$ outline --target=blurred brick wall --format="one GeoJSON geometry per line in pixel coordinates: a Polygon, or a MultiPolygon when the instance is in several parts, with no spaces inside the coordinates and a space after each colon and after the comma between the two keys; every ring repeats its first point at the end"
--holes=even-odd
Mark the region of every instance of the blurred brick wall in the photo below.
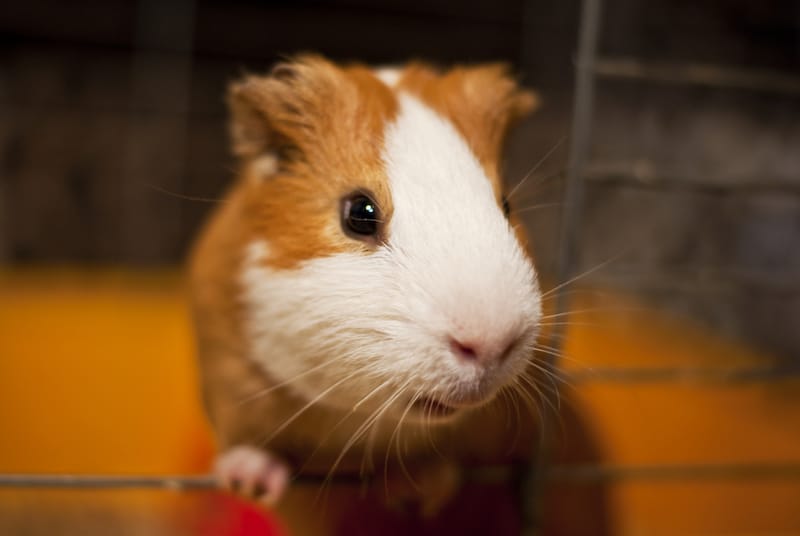
{"type": "MultiPolygon", "coordinates": [[[[498,2],[323,0],[302,2],[122,1],[65,3],[37,0],[0,8],[0,259],[6,262],[84,262],[140,265],[181,261],[193,233],[213,203],[186,200],[163,192],[213,199],[223,195],[234,162],[228,156],[222,95],[227,81],[246,71],[263,71],[282,54],[314,49],[336,58],[382,63],[418,57],[444,62],[504,59],[520,69],[528,83],[541,89],[545,106],[513,139],[506,179],[513,185],[568,132],[578,2],[505,0],[498,2]]],[[[800,93],[604,78],[596,86],[596,108],[579,271],[613,260],[589,279],[633,291],[656,303],[788,357],[800,355],[800,338],[795,322],[800,315],[800,93]]],[[[605,4],[600,54],[646,62],[701,63],[791,77],[800,75],[799,12],[796,2],[785,0],[652,1],[608,0],[605,4]]],[[[551,273],[557,244],[560,195],[568,139],[521,188],[514,200],[530,228],[540,267],[551,273]]]]}
{"type": "MultiPolygon", "coordinates": [[[[607,0],[604,4],[599,57],[630,60],[640,64],[710,66],[736,75],[734,83],[727,77],[714,84],[692,84],[625,78],[598,77],[595,89],[595,108],[590,160],[583,176],[587,182],[578,273],[609,263],[586,278],[598,285],[626,289],[663,308],[694,319],[729,336],[772,350],[792,367],[800,365],[800,195],[800,4],[791,1],[725,2],[607,0]]],[[[559,66],[549,58],[533,58],[533,66],[549,75],[539,81],[544,89],[546,107],[514,143],[510,182],[523,175],[539,158],[524,155],[536,146],[541,156],[570,128],[564,120],[572,105],[563,94],[572,66],[572,52],[564,52],[559,66]]],[[[541,264],[552,273],[558,245],[558,209],[548,204],[561,202],[560,182],[551,177],[565,166],[567,148],[561,148],[538,172],[523,205],[543,205],[525,214],[541,264]]],[[[559,35],[549,35],[540,28],[536,46],[552,43],[565,50],[559,35]]],[[[571,30],[559,33],[575,39],[571,30]]]]}
{"type": "Polygon", "coordinates": [[[228,154],[223,99],[226,83],[248,71],[262,72],[283,55],[301,51],[319,51],[334,58],[376,62],[394,62],[416,57],[448,62],[506,59],[516,63],[521,49],[522,1],[508,0],[492,3],[409,2],[397,0],[375,3],[364,0],[302,2],[126,1],[61,3],[50,0],[37,0],[0,8],[0,117],[2,195],[0,258],[14,262],[174,263],[180,259],[210,204],[173,197],[163,192],[218,199],[231,177],[233,163],[228,154]]]}
{"type": "Polygon", "coordinates": [[[720,75],[720,85],[682,84],[604,79],[597,87],[596,131],[590,168],[583,262],[588,267],[614,252],[629,248],[613,269],[597,278],[630,289],[678,312],[688,314],[740,340],[755,342],[800,365],[800,229],[800,4],[792,1],[716,2],[614,0],[609,3],[601,50],[607,55],[703,66],[721,66],[738,76],[738,83],[727,86],[720,75]]]}

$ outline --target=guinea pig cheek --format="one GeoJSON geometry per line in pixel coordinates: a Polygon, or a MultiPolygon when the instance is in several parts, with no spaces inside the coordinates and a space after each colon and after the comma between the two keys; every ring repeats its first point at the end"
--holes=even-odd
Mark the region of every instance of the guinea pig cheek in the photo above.
{"type": "Polygon", "coordinates": [[[293,269],[276,269],[265,262],[270,254],[268,242],[258,241],[250,244],[241,280],[245,310],[245,327],[251,359],[261,367],[274,384],[320,406],[332,406],[347,410],[374,411],[381,408],[390,415],[401,397],[395,395],[414,386],[414,367],[419,346],[412,342],[419,338],[408,325],[403,311],[397,308],[401,291],[392,277],[391,259],[381,247],[372,254],[342,253],[305,261],[293,269]]]}

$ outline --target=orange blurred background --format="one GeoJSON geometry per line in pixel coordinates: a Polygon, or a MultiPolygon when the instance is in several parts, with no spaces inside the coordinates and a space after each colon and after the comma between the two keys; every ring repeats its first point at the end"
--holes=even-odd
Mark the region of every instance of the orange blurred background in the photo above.
{"type": "MultiPolygon", "coordinates": [[[[601,313],[573,313],[565,345],[563,399],[586,429],[578,432],[566,420],[559,432],[565,444],[578,433],[589,439],[600,456],[592,465],[608,472],[602,477],[610,534],[800,534],[800,481],[796,473],[800,458],[800,382],[796,378],[767,383],[755,381],[707,381],[693,377],[659,379],[659,370],[688,367],[706,374],[768,365],[770,359],[713,337],[685,323],[642,308],[638,303],[612,295],[586,292],[572,307],[601,313]],[[638,380],[619,378],[619,372],[637,370],[638,380]]],[[[214,446],[199,404],[190,328],[180,275],[173,271],[73,270],[44,269],[0,272],[0,472],[127,474],[136,475],[201,474],[208,470],[214,446]]],[[[142,511],[142,515],[170,520],[164,533],[179,533],[186,519],[208,510],[209,498],[198,492],[57,492],[5,490],[0,495],[7,516],[10,505],[33,504],[45,509],[74,504],[113,511],[142,511]]],[[[547,507],[553,522],[580,515],[570,510],[570,492],[597,481],[585,475],[586,463],[557,454],[547,507]]]]}

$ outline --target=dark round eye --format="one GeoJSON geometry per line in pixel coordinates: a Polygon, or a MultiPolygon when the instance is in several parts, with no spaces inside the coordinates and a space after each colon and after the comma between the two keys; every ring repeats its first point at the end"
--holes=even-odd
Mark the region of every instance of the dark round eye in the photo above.
{"type": "Polygon", "coordinates": [[[378,234],[380,221],[380,214],[376,203],[369,197],[362,193],[356,193],[343,200],[342,209],[342,225],[345,232],[356,238],[372,237],[378,234]]]}
{"type": "Polygon", "coordinates": [[[507,219],[510,215],[511,211],[511,207],[509,202],[505,195],[503,195],[502,198],[502,206],[504,213],[507,219]]]}

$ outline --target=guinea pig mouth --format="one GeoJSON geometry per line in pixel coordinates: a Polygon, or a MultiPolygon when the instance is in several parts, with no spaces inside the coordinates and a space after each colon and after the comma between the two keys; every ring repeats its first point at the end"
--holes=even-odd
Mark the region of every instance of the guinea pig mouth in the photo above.
{"type": "Polygon", "coordinates": [[[458,408],[445,404],[433,398],[425,397],[420,397],[411,406],[414,411],[428,418],[446,418],[451,416],[457,412],[458,408]]]}
{"type": "Polygon", "coordinates": [[[432,396],[421,396],[412,403],[411,410],[418,415],[426,419],[446,419],[454,415],[460,411],[481,406],[489,400],[492,396],[487,396],[473,397],[455,402],[445,402],[432,396]]]}

